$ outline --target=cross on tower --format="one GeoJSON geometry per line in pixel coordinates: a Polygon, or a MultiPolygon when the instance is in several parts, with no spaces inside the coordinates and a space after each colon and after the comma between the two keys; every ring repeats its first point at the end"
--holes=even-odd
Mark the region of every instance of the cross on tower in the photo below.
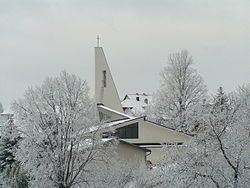
{"type": "Polygon", "coordinates": [[[100,39],[99,35],[98,34],[96,40],[97,38],[97,47],[99,47],[100,39]]]}

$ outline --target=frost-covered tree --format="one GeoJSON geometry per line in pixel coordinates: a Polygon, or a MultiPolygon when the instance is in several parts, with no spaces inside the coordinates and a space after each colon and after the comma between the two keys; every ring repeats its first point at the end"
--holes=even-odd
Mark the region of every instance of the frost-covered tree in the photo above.
{"type": "Polygon", "coordinates": [[[120,156],[115,156],[110,159],[108,163],[105,164],[105,166],[101,167],[104,173],[102,173],[100,177],[99,177],[101,181],[97,181],[90,185],[90,187],[94,187],[99,188],[99,187],[118,188],[116,187],[123,188],[144,188],[147,181],[151,180],[151,178],[148,170],[145,165],[146,164],[141,162],[143,161],[130,160],[126,160],[120,156]]]}
{"type": "Polygon", "coordinates": [[[98,171],[98,164],[105,161],[105,152],[100,135],[97,131],[90,133],[91,127],[97,126],[96,111],[96,107],[88,95],[88,90],[87,83],[74,75],[62,72],[59,77],[51,78],[47,78],[40,87],[30,88],[27,90],[22,98],[14,103],[12,108],[15,115],[17,125],[22,132],[22,139],[19,145],[19,148],[16,153],[16,158],[20,161],[22,166],[30,175],[30,183],[31,187],[56,187],[60,188],[83,187],[89,184],[94,178],[98,171]]]}
{"type": "Polygon", "coordinates": [[[4,187],[10,187],[23,188],[27,187],[28,183],[27,182],[27,177],[25,173],[21,170],[20,163],[15,158],[15,152],[18,147],[18,142],[19,142],[21,138],[16,126],[15,126],[13,118],[10,115],[10,117],[0,128],[1,135],[0,140],[0,184],[4,187]]]}
{"type": "Polygon", "coordinates": [[[206,98],[207,90],[202,78],[192,66],[193,60],[187,51],[185,50],[178,53],[174,53],[169,55],[168,61],[167,65],[161,73],[162,82],[160,88],[154,96],[154,100],[152,105],[148,111],[149,116],[157,121],[172,127],[187,131],[189,125],[188,124],[187,117],[198,104],[202,104],[203,100],[206,98]]]}
{"type": "Polygon", "coordinates": [[[18,136],[17,131],[14,126],[13,119],[10,119],[5,125],[0,127],[1,132],[0,145],[0,172],[2,172],[7,168],[11,168],[11,167],[15,161],[14,156],[15,149],[17,148],[18,136]]]}
{"type": "MultiPolygon", "coordinates": [[[[161,167],[161,172],[160,187],[168,186],[169,187],[219,187],[248,187],[250,184],[250,170],[249,166],[250,162],[250,136],[249,113],[242,113],[247,111],[247,107],[246,102],[250,100],[250,95],[246,93],[246,89],[242,89],[240,94],[233,95],[229,96],[224,93],[218,92],[212,105],[207,105],[208,113],[203,114],[206,124],[185,148],[180,151],[176,150],[171,152],[164,161],[161,167]]],[[[222,91],[222,87],[218,90],[222,91]]]]}
{"type": "Polygon", "coordinates": [[[228,102],[227,97],[225,94],[224,89],[223,91],[223,87],[219,87],[219,90],[218,88],[217,93],[215,97],[214,98],[214,105],[217,106],[221,105],[221,106],[227,102],[228,102]]]}

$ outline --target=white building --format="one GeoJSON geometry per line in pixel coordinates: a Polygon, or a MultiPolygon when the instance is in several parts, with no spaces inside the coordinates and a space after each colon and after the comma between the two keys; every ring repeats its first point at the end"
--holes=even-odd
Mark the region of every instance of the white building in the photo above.
{"type": "MultiPolygon", "coordinates": [[[[126,110],[143,111],[146,107],[148,103],[152,100],[151,96],[144,94],[126,95],[124,99],[121,103],[113,78],[106,60],[106,58],[102,47],[95,47],[95,98],[98,108],[100,120],[106,122],[106,125],[103,131],[105,136],[106,137],[111,136],[115,136],[124,141],[136,146],[147,149],[147,159],[154,163],[162,156],[162,152],[161,148],[165,145],[182,145],[186,142],[190,140],[191,136],[187,134],[179,132],[173,129],[166,127],[154,122],[148,121],[145,116],[134,117],[134,116],[124,113],[124,108],[126,112],[126,110]],[[104,132],[106,128],[108,131],[104,132]]],[[[125,152],[127,156],[132,150],[125,152]]]]}
{"type": "Polygon", "coordinates": [[[152,101],[152,95],[146,94],[147,93],[143,93],[141,94],[138,93],[134,94],[129,94],[125,95],[124,99],[121,102],[124,113],[128,114],[129,115],[135,115],[133,116],[141,115],[145,115],[145,111],[147,107],[152,101]]]}

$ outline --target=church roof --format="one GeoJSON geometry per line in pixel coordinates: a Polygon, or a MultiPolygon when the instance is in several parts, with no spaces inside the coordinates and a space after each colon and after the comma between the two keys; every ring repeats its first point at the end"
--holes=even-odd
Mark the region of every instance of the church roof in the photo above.
{"type": "MultiPolygon", "coordinates": [[[[136,120],[142,119],[146,122],[150,123],[153,126],[158,126],[163,128],[168,129],[172,131],[178,132],[178,133],[190,136],[194,136],[194,135],[183,132],[180,131],[170,127],[168,127],[156,122],[148,120],[145,116],[133,117],[125,115],[127,114],[120,113],[125,116],[123,117],[125,118],[110,121],[105,123],[98,127],[96,126],[91,128],[91,131],[94,131],[98,129],[108,128],[111,127],[121,125],[121,124],[136,120]]],[[[109,108],[104,106],[99,106],[106,109],[107,110],[109,110],[109,108]]],[[[110,110],[115,113],[119,113],[121,112],[117,112],[111,109],[110,110]]]]}
{"type": "Polygon", "coordinates": [[[119,125],[125,123],[135,120],[142,118],[144,117],[136,117],[138,118],[133,118],[129,119],[125,118],[127,119],[122,119],[110,121],[102,124],[103,125],[98,126],[94,126],[90,128],[90,132],[95,131],[99,129],[102,129],[111,127],[119,125]]]}
{"type": "MultiPolygon", "coordinates": [[[[117,111],[107,107],[103,105],[98,105],[98,107],[106,110],[120,115],[124,117],[124,118],[119,119],[104,123],[101,127],[98,128],[106,128],[119,125],[125,123],[135,120],[138,120],[142,118],[144,119],[144,121],[148,122],[152,125],[154,126],[158,126],[163,128],[178,132],[178,133],[183,134],[190,136],[195,136],[193,135],[188,133],[182,132],[173,128],[165,126],[161,124],[147,119],[146,116],[133,117],[128,115],[124,113],[121,113],[117,111]]],[[[94,131],[93,129],[92,131],[94,131]]]]}
{"type": "Polygon", "coordinates": [[[133,119],[133,117],[128,115],[124,113],[122,113],[113,109],[110,108],[101,104],[98,104],[98,108],[100,108],[111,112],[122,116],[126,118],[133,119]]]}

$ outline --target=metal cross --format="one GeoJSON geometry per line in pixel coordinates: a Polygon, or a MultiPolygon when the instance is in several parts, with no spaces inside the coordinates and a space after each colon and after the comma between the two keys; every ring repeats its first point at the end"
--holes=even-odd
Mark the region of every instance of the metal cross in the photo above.
{"type": "Polygon", "coordinates": [[[96,40],[97,38],[97,47],[99,47],[100,39],[99,35],[98,34],[96,40]]]}

